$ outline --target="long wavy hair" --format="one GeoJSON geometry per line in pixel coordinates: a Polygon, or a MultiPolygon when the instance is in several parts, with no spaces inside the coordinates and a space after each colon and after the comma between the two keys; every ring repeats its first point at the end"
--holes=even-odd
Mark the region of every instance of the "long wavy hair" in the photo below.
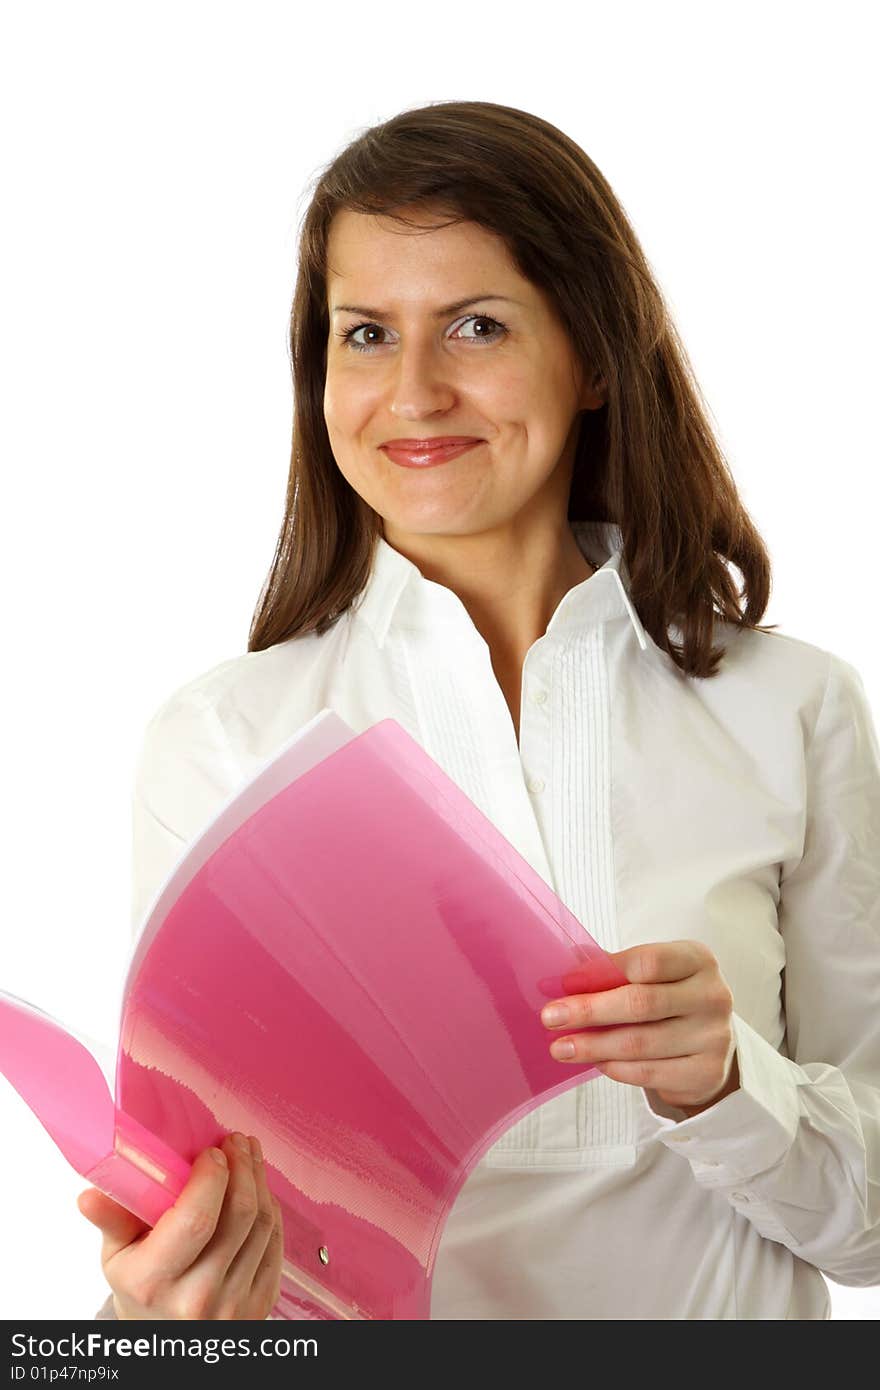
{"type": "Polygon", "coordinates": [[[715,675],[725,649],[712,646],[715,618],[758,630],[770,596],[770,557],[741,500],[710,423],[706,405],[660,289],[621,204],[595,164],[573,140],[539,116],[492,102],[446,101],[404,111],[358,135],[318,175],[301,227],[289,334],[295,413],[285,509],[271,567],[253,615],[247,651],[261,650],[300,634],[325,632],[360,594],[369,577],[382,519],[353,489],[336,464],[325,425],[323,403],[329,323],[326,283],[326,253],[331,222],[340,209],[385,216],[409,226],[405,208],[441,213],[443,226],[467,219],[502,238],[521,273],[549,295],[591,375],[603,378],[608,394],[601,408],[582,412],[568,507],[568,519],[610,521],[620,527],[632,601],[648,634],[687,675],[715,675]],[[738,592],[727,563],[735,564],[744,582],[738,592]],[[669,626],[677,626],[682,642],[672,642],[669,626]]]}

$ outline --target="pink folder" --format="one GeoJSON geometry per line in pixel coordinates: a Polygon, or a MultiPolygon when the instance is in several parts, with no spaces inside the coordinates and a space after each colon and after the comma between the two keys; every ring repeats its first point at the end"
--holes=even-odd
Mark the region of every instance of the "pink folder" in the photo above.
{"type": "Polygon", "coordinates": [[[266,763],[187,848],[145,915],[124,986],[114,1101],[95,1057],[55,1021],[12,995],[0,993],[0,1067],[80,1174],[152,1225],[176,1199],[199,1152],[236,1128],[259,1136],[270,1187],[283,1205],[285,1272],[274,1316],[293,1319],[428,1319],[432,1270],[444,1223],[458,1192],[477,1161],[513,1122],[542,1102],[598,1074],[593,1066],[555,1062],[538,1011],[549,998],[625,985],[626,978],[534,869],[396,721],[385,719],[358,735],[331,710],[323,710],[266,763]]]}

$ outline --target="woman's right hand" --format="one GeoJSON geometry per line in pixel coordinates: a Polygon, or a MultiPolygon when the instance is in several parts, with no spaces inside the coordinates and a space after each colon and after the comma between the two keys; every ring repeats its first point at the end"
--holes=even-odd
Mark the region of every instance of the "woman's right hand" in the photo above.
{"type": "Polygon", "coordinates": [[[103,1232],[101,1260],[118,1319],[266,1319],[279,1296],[283,1253],[281,1206],[270,1193],[258,1140],[235,1134],[224,1137],[221,1150],[210,1148],[199,1154],[180,1196],[152,1228],[114,1200],[92,1187],[77,1197],[79,1211],[103,1232]]]}

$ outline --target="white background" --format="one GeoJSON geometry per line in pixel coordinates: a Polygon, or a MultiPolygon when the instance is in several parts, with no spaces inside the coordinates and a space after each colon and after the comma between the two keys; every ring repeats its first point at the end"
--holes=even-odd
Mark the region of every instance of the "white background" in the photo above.
{"type": "MultiPolygon", "coordinates": [[[[854,663],[880,713],[880,658],[876,644],[878,228],[874,178],[876,113],[872,5],[787,3],[541,4],[534,12],[506,4],[306,6],[261,3],[31,3],[4,8],[0,25],[3,220],[0,229],[3,511],[2,530],[5,908],[0,936],[0,984],[87,1034],[112,1044],[129,939],[129,805],[135,756],[147,718],[177,686],[242,651],[283,510],[292,404],[286,332],[295,274],[295,238],[307,181],[357,133],[403,108],[451,98],[490,100],[531,110],[562,128],[592,156],[623,202],[675,315],[742,494],[774,558],[774,591],[765,620],[854,663]]],[[[0,1076],[0,1317],[90,1318],[105,1296],[97,1233],[74,1207],[85,1181],[70,1170],[27,1107],[0,1076]]],[[[880,1313],[880,1290],[832,1288],[834,1317],[873,1319],[880,1313]]]]}

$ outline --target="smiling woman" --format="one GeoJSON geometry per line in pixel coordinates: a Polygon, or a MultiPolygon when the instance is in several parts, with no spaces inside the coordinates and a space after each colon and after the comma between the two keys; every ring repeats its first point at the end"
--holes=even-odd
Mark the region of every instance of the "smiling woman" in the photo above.
{"type": "Polygon", "coordinates": [[[517,672],[565,592],[591,573],[565,520],[575,458],[579,412],[600,409],[606,393],[591,384],[552,300],[517,269],[500,237],[472,223],[457,221],[437,229],[412,208],[411,219],[426,235],[401,237],[395,221],[343,210],[334,217],[328,241],[328,289],[331,323],[339,324],[328,343],[323,416],[339,473],[382,520],[383,539],[410,558],[427,577],[455,589],[488,646],[516,728],[520,695],[515,679],[502,680],[502,672],[517,672]],[[493,291],[439,308],[452,286],[489,284],[493,291]],[[344,299],[373,303],[384,286],[387,308],[367,310],[335,303],[344,299]],[[366,346],[354,342],[361,331],[381,340],[366,346]],[[505,323],[491,317],[497,303],[504,306],[505,323]],[[458,309],[475,305],[483,311],[459,316],[458,309]],[[391,285],[398,291],[394,303],[387,303],[391,285]]]}
{"type": "MultiPolygon", "coordinates": [[[[487,102],[445,102],[402,113],[361,135],[320,174],[304,219],[290,333],[296,404],[287,503],[270,572],[254,613],[247,649],[173,693],[147,726],[134,793],[133,928],[179,854],[229,796],[296,732],[328,707],[359,732],[394,717],[519,851],[616,962],[627,984],[585,995],[572,980],[533,1024],[560,1067],[589,1060],[600,1071],[508,1125],[469,1175],[426,1262],[433,1318],[826,1318],[830,1305],[822,1274],[852,1286],[880,1282],[880,752],[861,677],[842,657],[763,626],[771,564],[722,457],[664,300],[622,207],[596,165],[570,138],[536,115],[487,102]]],[[[82,1209],[104,1232],[104,1268],[123,1316],[264,1316],[280,1266],[280,1239],[260,1158],[230,1144],[224,1166],[197,1164],[182,1206],[149,1235],[93,1192],[82,1209]]],[[[457,1006],[432,978],[411,982],[443,1039],[455,1035],[457,1006]]],[[[505,929],[463,909],[464,935],[505,929]]],[[[443,1132],[418,1132],[427,1156],[445,1143],[443,1132]]],[[[365,1120],[353,1149],[382,1143],[365,1120]]],[[[314,1279],[346,1279],[336,1260],[314,1279]]],[[[380,1230],[382,1249],[395,1251],[396,1232],[380,1230]]]]}
{"type": "Polygon", "coordinates": [[[576,143],[539,116],[489,102],[445,102],[402,113],[359,136],[318,176],[300,234],[299,271],[291,317],[295,412],[287,504],[270,573],[252,622],[248,650],[257,651],[300,633],[325,631],[365,588],[378,535],[396,539],[436,580],[491,571],[469,604],[480,631],[515,665],[571,581],[589,574],[564,522],[600,518],[621,526],[634,601],[651,638],[688,674],[711,675],[723,654],[712,645],[715,613],[739,626],[758,627],[770,593],[770,559],[730,476],[663,297],[620,203],[599,169],[576,143]],[[391,439],[475,435],[485,444],[426,476],[401,473],[379,449],[391,439]],[[515,575],[529,613],[514,634],[503,602],[515,575]],[[550,546],[563,557],[566,573],[551,579],[550,546]],[[727,562],[744,576],[739,594],[727,562]]]}

